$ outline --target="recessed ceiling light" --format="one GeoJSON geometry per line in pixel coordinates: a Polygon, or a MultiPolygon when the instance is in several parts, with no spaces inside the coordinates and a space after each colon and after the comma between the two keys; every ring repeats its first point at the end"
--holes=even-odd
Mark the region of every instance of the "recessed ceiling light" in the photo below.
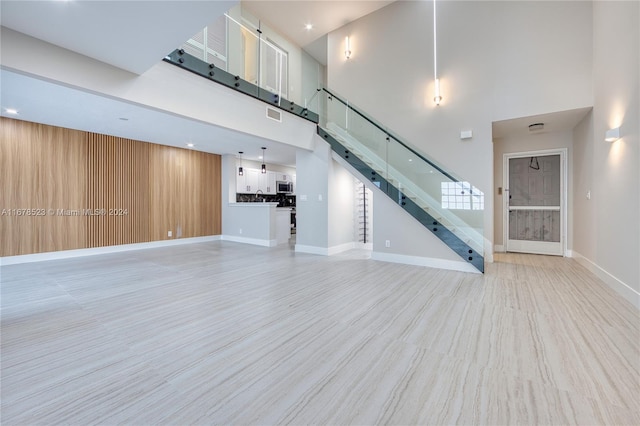
{"type": "Polygon", "coordinates": [[[414,161],[410,158],[407,160],[410,162],[414,161]]]}
{"type": "Polygon", "coordinates": [[[194,144],[192,143],[188,143],[187,146],[190,147],[194,147],[194,144]]]}
{"type": "Polygon", "coordinates": [[[308,31],[312,30],[313,29],[313,25],[309,23],[305,25],[305,29],[308,31]]]}
{"type": "Polygon", "coordinates": [[[6,108],[5,111],[7,114],[11,114],[16,115],[18,114],[18,111],[15,109],[10,108],[6,108]]]}

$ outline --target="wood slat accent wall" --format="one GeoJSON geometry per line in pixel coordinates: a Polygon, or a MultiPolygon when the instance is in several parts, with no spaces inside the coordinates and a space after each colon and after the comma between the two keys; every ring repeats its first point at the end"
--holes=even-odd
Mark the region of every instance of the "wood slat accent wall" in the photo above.
{"type": "Polygon", "coordinates": [[[86,195],[86,166],[87,156],[86,133],[67,129],[0,117],[0,256],[16,255],[83,248],[86,240],[85,216],[76,215],[84,206],[86,195]],[[36,216],[25,211],[18,213],[19,209],[35,209],[36,216]]]}
{"type": "Polygon", "coordinates": [[[172,231],[172,238],[182,238],[221,234],[221,160],[220,156],[159,145],[151,145],[150,158],[150,210],[151,240],[169,239],[167,231],[172,231]],[[216,193],[218,197],[211,197],[206,194],[216,193]]]}
{"type": "Polygon", "coordinates": [[[149,165],[149,144],[111,136],[88,133],[87,206],[94,214],[87,216],[87,247],[96,247],[136,243],[149,241],[149,194],[148,187],[149,165]]]}
{"type": "Polygon", "coordinates": [[[77,131],[0,117],[0,213],[6,211],[0,218],[0,256],[7,256],[163,240],[168,238],[167,231],[172,231],[174,238],[220,235],[221,229],[221,157],[216,155],[91,133],[77,131]],[[41,209],[42,217],[11,214],[14,209],[41,209]]]}

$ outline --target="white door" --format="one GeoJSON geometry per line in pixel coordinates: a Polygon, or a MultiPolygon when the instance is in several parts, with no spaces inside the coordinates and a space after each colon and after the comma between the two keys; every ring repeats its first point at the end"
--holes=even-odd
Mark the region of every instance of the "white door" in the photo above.
{"type": "Polygon", "coordinates": [[[565,216],[565,155],[565,151],[544,152],[521,154],[505,154],[506,195],[505,199],[506,209],[505,230],[506,250],[512,252],[520,252],[553,255],[564,255],[566,221],[565,216]]]}

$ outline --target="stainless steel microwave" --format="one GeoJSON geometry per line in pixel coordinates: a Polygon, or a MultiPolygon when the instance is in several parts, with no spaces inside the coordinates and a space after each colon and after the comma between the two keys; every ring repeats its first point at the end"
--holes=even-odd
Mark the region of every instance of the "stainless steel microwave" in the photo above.
{"type": "Polygon", "coordinates": [[[283,193],[287,194],[288,193],[293,193],[293,183],[291,182],[281,181],[277,181],[276,184],[277,189],[277,193],[283,193]]]}

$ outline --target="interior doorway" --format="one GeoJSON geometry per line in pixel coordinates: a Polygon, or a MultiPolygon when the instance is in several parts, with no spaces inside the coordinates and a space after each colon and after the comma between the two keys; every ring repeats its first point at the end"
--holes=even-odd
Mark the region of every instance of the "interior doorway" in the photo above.
{"type": "Polygon", "coordinates": [[[566,252],[567,204],[567,149],[562,149],[504,154],[503,175],[505,192],[504,201],[504,238],[506,251],[539,254],[564,256],[566,252]]]}

